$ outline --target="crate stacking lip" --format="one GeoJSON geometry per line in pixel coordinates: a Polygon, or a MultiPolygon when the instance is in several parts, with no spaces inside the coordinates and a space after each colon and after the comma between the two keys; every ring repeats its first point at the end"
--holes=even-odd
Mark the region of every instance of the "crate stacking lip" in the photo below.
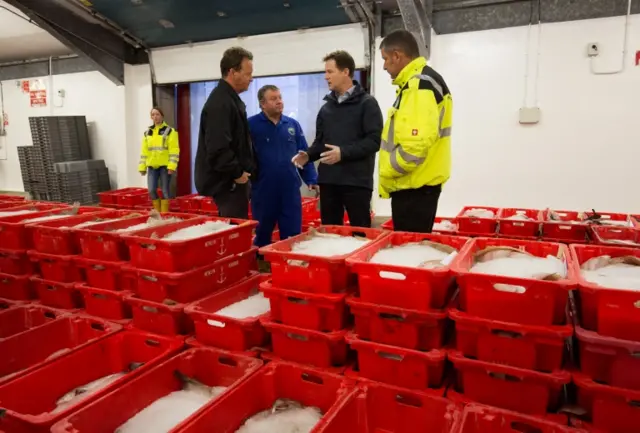
{"type": "Polygon", "coordinates": [[[189,220],[147,229],[123,237],[130,250],[132,265],[140,269],[155,270],[169,272],[183,272],[209,264],[215,260],[246,251],[251,248],[252,231],[258,225],[257,221],[211,217],[189,220]],[[205,223],[206,222],[224,222],[233,225],[234,227],[212,233],[196,238],[179,241],[173,241],[162,239],[166,236],[178,230],[205,223]]]}
{"type": "Polygon", "coordinates": [[[501,236],[530,239],[536,239],[540,236],[541,222],[541,211],[536,209],[512,208],[501,208],[498,212],[497,216],[498,222],[498,235],[501,236]],[[530,219],[524,220],[510,218],[517,215],[521,215],[530,219]]]}
{"type": "Polygon", "coordinates": [[[96,223],[101,221],[108,222],[108,220],[117,219],[132,214],[139,213],[143,216],[140,212],[109,210],[104,209],[94,214],[84,214],[62,219],[59,219],[37,223],[33,228],[33,243],[35,250],[42,253],[66,255],[70,255],[79,254],[81,250],[75,227],[84,223],[96,223]]]}
{"type": "Polygon", "coordinates": [[[270,275],[251,273],[249,277],[228,288],[215,293],[207,297],[189,304],[184,310],[194,323],[196,338],[198,342],[228,350],[241,351],[248,351],[255,347],[262,347],[267,341],[267,334],[259,320],[261,316],[238,319],[222,316],[216,313],[221,309],[259,293],[260,283],[269,279],[270,275]]]}
{"type": "Polygon", "coordinates": [[[597,285],[586,280],[581,272],[581,266],[590,259],[602,256],[609,256],[613,258],[630,257],[640,258],[640,248],[614,247],[594,245],[570,245],[573,258],[573,263],[577,277],[580,300],[580,313],[581,323],[583,327],[605,336],[609,336],[625,340],[640,341],[640,317],[638,313],[640,304],[640,292],[632,290],[626,290],[597,285]]]}
{"type": "MultiPolygon", "coordinates": [[[[33,248],[33,237],[34,229],[37,223],[25,223],[26,220],[53,215],[57,215],[69,212],[72,208],[68,206],[48,210],[35,212],[27,214],[16,215],[0,218],[0,248],[17,250],[33,248]]],[[[95,207],[79,207],[77,211],[80,214],[103,212],[103,209],[95,207]]]]}
{"type": "Polygon", "coordinates": [[[184,309],[187,304],[181,303],[174,303],[168,304],[160,302],[150,301],[142,298],[136,294],[132,294],[124,298],[125,303],[130,307],[132,316],[132,324],[135,328],[156,334],[169,336],[188,335],[193,334],[193,324],[189,317],[185,314],[184,309]]]}
{"type": "Polygon", "coordinates": [[[453,261],[451,266],[456,278],[460,293],[460,309],[471,315],[499,321],[545,326],[565,323],[569,292],[578,285],[572,258],[566,245],[544,242],[498,238],[475,238],[468,243],[453,261]],[[471,269],[475,260],[475,255],[489,247],[506,247],[518,249],[538,257],[556,256],[565,262],[568,278],[553,281],[475,273],[471,269]]]}
{"type": "Polygon", "coordinates": [[[50,322],[69,315],[67,312],[36,304],[26,304],[24,305],[19,305],[13,308],[5,310],[0,310],[0,340],[18,335],[22,333],[38,327],[50,322]]]}
{"type": "Polygon", "coordinates": [[[218,399],[211,405],[176,433],[197,433],[205,431],[209,433],[225,433],[237,431],[248,418],[262,411],[271,408],[276,399],[283,398],[299,401],[302,405],[316,407],[322,412],[323,416],[316,428],[320,428],[339,409],[342,401],[355,391],[353,381],[340,376],[294,364],[274,361],[268,364],[250,376],[218,399]]]}
{"type": "Polygon", "coordinates": [[[127,323],[131,317],[131,309],[124,299],[133,293],[125,290],[117,291],[101,289],[89,286],[83,283],[75,284],[75,289],[83,296],[86,313],[94,317],[98,317],[119,323],[127,323]]]}
{"type": "Polygon", "coordinates": [[[81,294],[76,289],[76,282],[66,283],[46,280],[33,276],[31,279],[32,284],[38,296],[39,301],[43,304],[50,307],[68,310],[80,308],[83,306],[81,294]]]}
{"type": "Polygon", "coordinates": [[[458,233],[467,236],[486,236],[488,237],[496,235],[498,223],[497,215],[498,215],[500,209],[495,207],[479,206],[465,206],[456,217],[456,220],[458,224],[458,233]],[[466,212],[473,209],[481,209],[493,212],[494,216],[491,218],[482,218],[464,215],[466,212]]]}
{"type": "Polygon", "coordinates": [[[420,391],[401,388],[371,381],[366,381],[358,385],[358,391],[349,395],[334,413],[318,431],[318,433],[362,433],[383,432],[406,433],[416,432],[449,433],[458,426],[462,415],[462,407],[434,392],[429,390],[420,391]]]}
{"type": "MultiPolygon", "coordinates": [[[[149,218],[148,214],[143,216],[96,224],[88,228],[74,229],[78,236],[83,257],[90,259],[109,261],[128,261],[130,256],[128,248],[124,239],[125,235],[137,233],[136,231],[128,232],[116,232],[116,230],[121,230],[141,224],[146,223],[149,218]]],[[[166,213],[161,216],[164,218],[178,218],[184,220],[198,218],[198,216],[190,214],[174,213],[166,213]]]]}
{"type": "MultiPolygon", "coordinates": [[[[369,244],[369,243],[351,253],[339,256],[327,257],[321,257],[291,252],[293,245],[309,238],[309,232],[260,248],[260,254],[271,263],[272,279],[272,284],[281,289],[320,293],[342,292],[354,282],[345,260],[356,253],[369,244]]],[[[344,236],[358,236],[365,237],[371,242],[387,236],[388,232],[378,229],[371,229],[347,226],[319,226],[316,230],[321,233],[337,234],[344,236]]]]}
{"type": "Polygon", "coordinates": [[[19,301],[27,301],[36,298],[35,292],[32,286],[29,275],[15,275],[0,273],[0,298],[4,298],[19,301]]]}
{"type": "Polygon", "coordinates": [[[50,431],[54,433],[111,433],[138,413],[158,399],[182,388],[182,382],[176,377],[175,370],[208,386],[223,386],[228,388],[222,394],[211,400],[198,410],[170,430],[173,432],[178,431],[189,422],[199,416],[219,398],[221,398],[257,371],[264,364],[260,360],[218,349],[202,347],[190,349],[171,358],[133,379],[102,398],[86,406],[55,424],[50,431]]]}
{"type": "Polygon", "coordinates": [[[42,433],[49,432],[52,425],[92,402],[104,396],[178,352],[183,346],[183,340],[153,335],[133,330],[127,330],[102,339],[58,359],[26,375],[0,386],[0,406],[5,409],[4,417],[0,418],[0,430],[18,433],[42,433]],[[61,396],[77,387],[114,373],[126,373],[109,385],[55,413],[50,412],[56,408],[56,402],[61,396]]]}
{"type": "Polygon", "coordinates": [[[348,258],[347,263],[358,277],[361,300],[365,302],[415,310],[442,309],[445,305],[453,286],[454,278],[448,262],[445,266],[432,269],[370,263],[371,258],[382,249],[390,246],[394,247],[416,242],[429,241],[452,247],[459,252],[451,254],[450,259],[456,256],[468,242],[469,238],[464,237],[435,234],[425,234],[394,232],[368,245],[348,258]]]}
{"type": "Polygon", "coordinates": [[[0,353],[11,353],[12,357],[0,357],[0,385],[24,376],[52,362],[59,357],[72,352],[121,330],[121,326],[99,319],[86,316],[79,315],[75,316],[66,316],[0,341],[0,353]]]}

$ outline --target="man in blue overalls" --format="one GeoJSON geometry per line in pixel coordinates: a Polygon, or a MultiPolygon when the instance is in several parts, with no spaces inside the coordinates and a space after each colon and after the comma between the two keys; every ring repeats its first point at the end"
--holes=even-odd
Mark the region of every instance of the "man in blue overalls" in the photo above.
{"type": "Polygon", "coordinates": [[[295,119],[282,115],[284,107],[280,91],[276,86],[266,85],[259,90],[258,99],[263,112],[249,118],[249,126],[258,164],[258,178],[252,180],[251,202],[253,218],[260,222],[256,231],[255,245],[259,247],[270,244],[274,228],[277,223],[281,240],[301,233],[302,217],[301,194],[300,189],[303,181],[312,190],[317,190],[317,173],[313,163],[306,164],[301,171],[290,161],[298,152],[307,150],[308,146],[300,125],[295,119]]]}

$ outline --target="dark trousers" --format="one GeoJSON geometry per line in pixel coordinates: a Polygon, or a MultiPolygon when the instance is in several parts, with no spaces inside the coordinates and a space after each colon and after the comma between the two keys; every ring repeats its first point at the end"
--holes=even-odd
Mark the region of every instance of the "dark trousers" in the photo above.
{"type": "Polygon", "coordinates": [[[431,233],[432,231],[437,211],[438,202],[441,191],[441,185],[436,186],[426,186],[416,189],[398,191],[391,194],[392,219],[395,231],[399,231],[421,233],[431,233]]]}
{"type": "Polygon", "coordinates": [[[249,210],[250,184],[235,184],[234,182],[232,189],[217,194],[213,199],[218,209],[219,216],[227,218],[231,218],[248,219],[249,210]]]}
{"type": "Polygon", "coordinates": [[[350,186],[322,184],[320,187],[320,197],[321,219],[323,225],[343,225],[345,208],[349,219],[351,226],[364,227],[371,227],[371,219],[370,210],[372,191],[366,188],[350,186]]]}

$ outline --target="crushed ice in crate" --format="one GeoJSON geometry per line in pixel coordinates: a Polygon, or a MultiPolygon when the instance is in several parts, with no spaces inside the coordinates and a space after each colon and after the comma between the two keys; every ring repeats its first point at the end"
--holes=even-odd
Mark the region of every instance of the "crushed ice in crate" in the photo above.
{"type": "Polygon", "coordinates": [[[214,233],[226,230],[235,227],[235,226],[227,222],[221,221],[206,221],[205,223],[191,226],[178,230],[167,235],[162,239],[168,241],[181,241],[198,238],[214,233]]]}
{"type": "Polygon", "coordinates": [[[526,215],[526,211],[522,210],[517,210],[515,214],[506,218],[507,220],[522,221],[535,221],[535,219],[530,217],[526,215]]]}
{"type": "Polygon", "coordinates": [[[507,247],[490,247],[476,254],[476,261],[469,271],[484,274],[497,275],[520,278],[541,279],[553,279],[566,278],[567,274],[566,265],[561,259],[550,255],[546,257],[538,257],[522,251],[507,247]]]}
{"type": "Polygon", "coordinates": [[[311,256],[326,257],[339,256],[349,254],[362,247],[370,241],[366,238],[349,236],[343,236],[336,234],[326,233],[311,231],[311,235],[307,239],[293,244],[292,248],[292,252],[311,256]]]}
{"type": "Polygon", "coordinates": [[[167,433],[210,401],[225,391],[227,387],[219,386],[209,387],[193,379],[187,378],[183,380],[183,389],[172,392],[156,400],[116,429],[114,433],[167,433]]]}
{"type": "Polygon", "coordinates": [[[18,211],[0,211],[0,218],[5,217],[22,215],[37,212],[36,210],[20,210],[18,211]]]}
{"type": "Polygon", "coordinates": [[[270,311],[270,306],[269,299],[264,297],[263,293],[257,293],[243,300],[225,307],[215,312],[216,315],[237,319],[241,319],[260,316],[270,311]]]}
{"type": "Polygon", "coordinates": [[[584,279],[594,284],[604,287],[614,289],[634,291],[640,291],[640,258],[632,256],[626,256],[614,258],[606,255],[592,258],[581,265],[581,274],[584,279]]]}
{"type": "Polygon", "coordinates": [[[495,213],[492,210],[480,208],[473,208],[465,211],[464,216],[468,217],[481,218],[485,218],[490,219],[495,217],[495,213]]]}
{"type": "Polygon", "coordinates": [[[427,241],[419,243],[409,243],[401,245],[384,248],[375,253],[370,260],[370,263],[419,268],[433,268],[440,267],[444,265],[443,261],[452,254],[456,252],[455,248],[445,245],[427,241]]]}
{"type": "Polygon", "coordinates": [[[249,418],[245,422],[235,433],[310,433],[318,423],[322,417],[321,411],[315,407],[305,407],[298,402],[286,399],[278,399],[271,408],[256,414],[249,418]]]}
{"type": "Polygon", "coordinates": [[[61,412],[96,393],[97,392],[107,387],[125,375],[124,371],[112,374],[100,378],[81,386],[75,388],[66,393],[56,401],[56,408],[51,413],[53,414],[61,412]]]}
{"type": "Polygon", "coordinates": [[[181,219],[176,217],[162,218],[158,218],[152,216],[145,222],[130,226],[125,228],[114,230],[114,233],[124,233],[142,230],[182,221],[181,219]]]}
{"type": "Polygon", "coordinates": [[[65,218],[69,217],[71,215],[67,214],[61,214],[57,215],[51,215],[33,218],[27,219],[22,220],[21,223],[31,223],[49,221],[65,218]]]}
{"type": "Polygon", "coordinates": [[[433,230],[434,231],[457,231],[458,228],[456,224],[449,220],[442,220],[442,221],[434,223],[433,230]]]}

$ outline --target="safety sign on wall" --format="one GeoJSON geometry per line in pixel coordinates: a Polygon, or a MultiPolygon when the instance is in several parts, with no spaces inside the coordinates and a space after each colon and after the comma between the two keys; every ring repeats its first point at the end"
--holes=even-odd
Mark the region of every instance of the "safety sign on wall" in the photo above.
{"type": "Polygon", "coordinates": [[[28,93],[30,93],[30,103],[31,107],[46,107],[47,105],[47,94],[46,90],[32,90],[28,93]]]}

